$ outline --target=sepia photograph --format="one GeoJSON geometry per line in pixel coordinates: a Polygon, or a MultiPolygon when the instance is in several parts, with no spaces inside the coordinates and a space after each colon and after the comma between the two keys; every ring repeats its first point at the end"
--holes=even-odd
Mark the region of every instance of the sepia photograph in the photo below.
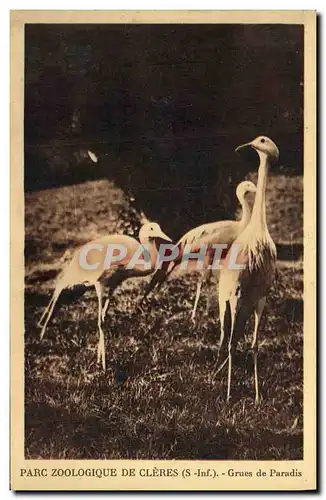
{"type": "MultiPolygon", "coordinates": [[[[22,327],[22,445],[23,461],[75,460],[110,461],[120,460],[173,461],[170,469],[159,469],[158,477],[188,475],[177,471],[177,461],[210,461],[210,468],[190,475],[218,477],[214,462],[225,463],[221,476],[245,478],[245,461],[266,461],[269,480],[299,480],[304,474],[297,463],[304,463],[304,391],[304,359],[306,348],[315,356],[313,340],[307,348],[304,282],[306,278],[304,203],[306,208],[306,178],[314,187],[315,165],[307,156],[305,56],[307,44],[304,21],[265,22],[215,21],[181,22],[173,19],[158,22],[110,21],[109,14],[103,22],[99,14],[97,22],[26,21],[22,26],[22,179],[23,268],[22,327]],[[225,464],[237,460],[238,469],[225,464]]],[[[37,475],[34,468],[23,467],[19,473],[21,481],[37,475]]],[[[219,489],[219,483],[212,483],[204,488],[219,489]]]]}

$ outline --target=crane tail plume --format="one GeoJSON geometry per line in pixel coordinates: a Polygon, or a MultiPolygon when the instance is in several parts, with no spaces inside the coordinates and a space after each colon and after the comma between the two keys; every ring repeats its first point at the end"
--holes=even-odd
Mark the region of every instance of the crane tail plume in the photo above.
{"type": "Polygon", "coordinates": [[[158,269],[154,274],[150,282],[146,288],[142,301],[146,300],[146,299],[150,293],[151,293],[156,289],[160,288],[160,287],[164,281],[166,274],[163,270],[164,269],[158,269]]]}
{"type": "MultiPolygon", "coordinates": [[[[146,288],[142,301],[144,301],[148,296],[148,295],[154,291],[158,291],[166,280],[171,271],[169,271],[169,266],[172,262],[164,262],[161,268],[156,271],[153,276],[150,282],[146,288]]],[[[172,270],[175,267],[173,266],[172,270]]]]}

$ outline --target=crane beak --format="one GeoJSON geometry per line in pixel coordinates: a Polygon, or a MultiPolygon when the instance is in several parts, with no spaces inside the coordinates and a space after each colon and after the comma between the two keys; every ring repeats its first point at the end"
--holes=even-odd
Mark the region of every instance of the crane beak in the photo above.
{"type": "Polygon", "coordinates": [[[172,243],[172,241],[170,237],[165,234],[161,229],[160,231],[158,231],[155,235],[156,238],[159,238],[163,240],[168,241],[172,243]]]}
{"type": "Polygon", "coordinates": [[[240,152],[238,151],[240,150],[247,147],[251,147],[255,149],[252,143],[250,142],[248,143],[246,143],[238,146],[235,150],[236,153],[240,152]]]}

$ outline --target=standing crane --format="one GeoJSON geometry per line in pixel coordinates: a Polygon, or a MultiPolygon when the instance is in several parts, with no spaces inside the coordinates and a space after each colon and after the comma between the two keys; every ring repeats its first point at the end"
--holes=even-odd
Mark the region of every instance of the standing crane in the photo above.
{"type": "Polygon", "coordinates": [[[40,338],[42,340],[58,299],[64,289],[68,289],[81,284],[88,286],[94,286],[98,297],[98,321],[99,339],[97,355],[98,364],[102,359],[103,371],[106,367],[104,334],[102,324],[108,304],[108,299],[105,305],[105,310],[102,309],[102,302],[105,286],[108,286],[112,293],[127,278],[147,276],[153,272],[157,257],[160,240],[172,241],[161,229],[157,223],[147,222],[141,228],[139,234],[140,242],[130,236],[118,234],[104,236],[84,245],[75,252],[71,260],[58,277],[52,297],[40,319],[38,325],[42,328],[40,338]],[[106,253],[100,250],[125,248],[125,255],[120,259],[112,252],[109,267],[106,267],[106,253]],[[141,257],[131,265],[131,260],[136,255],[141,257]],[[81,257],[86,258],[86,267],[81,265],[81,257]],[[88,248],[87,254],[81,254],[88,248]],[[147,259],[144,257],[148,251],[147,259]]]}
{"type": "Polygon", "coordinates": [[[279,150],[273,141],[267,137],[259,136],[252,141],[238,147],[236,151],[246,147],[251,147],[258,153],[260,161],[258,172],[257,190],[251,218],[249,224],[233,243],[237,251],[237,261],[243,267],[237,269],[228,267],[228,254],[220,274],[218,294],[221,331],[219,347],[219,353],[223,352],[226,336],[228,340],[228,356],[222,364],[220,370],[228,360],[228,371],[227,402],[230,398],[232,361],[233,353],[240,335],[244,333],[245,324],[254,311],[255,321],[252,344],[254,368],[255,403],[258,404],[260,399],[259,393],[257,359],[258,355],[258,328],[266,301],[266,297],[274,278],[276,263],[276,247],[269,233],[266,221],[266,208],[265,195],[268,172],[271,164],[279,160],[279,150]]]}
{"type": "MultiPolygon", "coordinates": [[[[163,282],[167,280],[171,273],[176,270],[180,266],[185,249],[193,253],[199,252],[202,245],[206,244],[208,248],[214,244],[226,244],[228,249],[233,242],[249,223],[251,212],[246,196],[247,192],[256,192],[256,186],[250,181],[243,181],[237,186],[236,195],[242,208],[242,216],[240,221],[229,220],[203,224],[189,231],[179,239],[176,245],[178,248],[178,255],[174,261],[170,262],[164,262],[161,269],[159,269],[155,272],[146,292],[144,299],[152,290],[159,288],[163,282]]],[[[194,304],[191,315],[191,321],[195,321],[196,312],[202,286],[204,280],[210,277],[210,271],[206,270],[213,260],[206,259],[197,282],[197,289],[194,304]]]]}

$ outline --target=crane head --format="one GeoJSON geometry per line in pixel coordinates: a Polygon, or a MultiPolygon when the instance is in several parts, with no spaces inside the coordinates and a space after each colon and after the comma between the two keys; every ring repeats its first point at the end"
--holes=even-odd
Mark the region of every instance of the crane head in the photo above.
{"type": "Polygon", "coordinates": [[[271,161],[275,162],[279,160],[279,150],[275,143],[269,138],[265,136],[259,136],[252,141],[244,144],[237,147],[235,151],[237,152],[241,149],[246,147],[250,147],[254,149],[259,153],[262,153],[269,157],[271,161]]]}
{"type": "Polygon", "coordinates": [[[256,192],[257,189],[255,184],[253,182],[249,181],[242,181],[237,187],[236,194],[238,198],[238,199],[242,199],[246,194],[248,192],[256,192]]]}
{"type": "Polygon", "coordinates": [[[140,230],[139,234],[139,238],[142,243],[144,242],[144,243],[150,240],[157,239],[161,239],[169,242],[173,242],[172,241],[162,230],[159,225],[159,224],[152,222],[148,222],[143,225],[140,230]]]}

